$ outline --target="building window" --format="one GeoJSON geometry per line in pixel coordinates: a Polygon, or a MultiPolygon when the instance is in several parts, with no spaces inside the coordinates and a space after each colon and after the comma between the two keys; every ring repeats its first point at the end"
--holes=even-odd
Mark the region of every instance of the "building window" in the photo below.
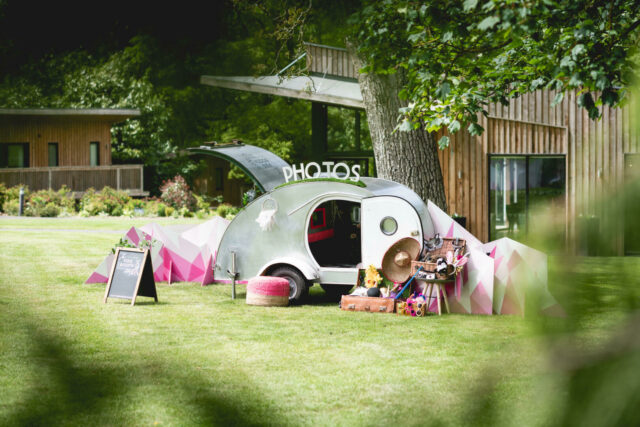
{"type": "Polygon", "coordinates": [[[223,168],[216,168],[215,171],[215,190],[218,191],[222,191],[224,187],[224,182],[223,178],[224,178],[223,168]]]}
{"type": "Polygon", "coordinates": [[[48,166],[51,167],[55,167],[59,166],[59,164],[58,143],[57,143],[52,142],[48,143],[48,166]]]}
{"type": "Polygon", "coordinates": [[[29,143],[0,143],[0,167],[5,168],[24,168],[29,167],[29,143]]]}
{"type": "Polygon", "coordinates": [[[536,229],[540,225],[555,227],[554,234],[561,235],[564,242],[566,202],[566,175],[565,156],[497,156],[491,155],[489,162],[489,240],[508,237],[518,240],[526,240],[527,233],[536,229]],[[556,223],[549,225],[549,218],[557,219],[556,223]]]}
{"type": "Polygon", "coordinates": [[[99,166],[100,164],[99,146],[99,142],[91,142],[90,145],[90,166],[99,166]]]}

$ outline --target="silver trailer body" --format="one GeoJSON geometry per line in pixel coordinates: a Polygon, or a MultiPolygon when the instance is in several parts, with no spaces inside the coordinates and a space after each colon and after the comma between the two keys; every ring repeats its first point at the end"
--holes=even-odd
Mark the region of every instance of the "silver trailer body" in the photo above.
{"type": "MultiPolygon", "coordinates": [[[[217,279],[227,279],[234,276],[238,280],[247,280],[255,276],[272,274],[287,277],[291,285],[290,299],[299,299],[306,287],[311,283],[320,283],[326,290],[328,285],[352,285],[357,281],[358,268],[364,268],[372,264],[380,268],[383,255],[392,244],[404,237],[412,237],[422,244],[423,240],[434,236],[434,227],[426,205],[417,194],[404,185],[383,179],[363,177],[359,180],[366,186],[355,185],[349,181],[323,180],[305,180],[274,187],[275,173],[271,173],[269,185],[262,186],[267,192],[242,209],[227,228],[218,249],[213,273],[217,279]],[[344,247],[324,246],[321,253],[312,247],[310,234],[313,228],[312,216],[320,206],[333,206],[333,204],[349,207],[353,228],[350,236],[355,241],[341,240],[342,244],[358,242],[347,263],[343,263],[333,257],[330,263],[318,260],[327,254],[344,252],[344,247]],[[266,228],[257,221],[265,209],[270,212],[271,226],[266,228]]],[[[242,155],[233,159],[233,148],[225,147],[224,158],[250,170],[252,166],[242,162],[242,155]]],[[[216,148],[200,147],[196,153],[215,155],[216,148]]],[[[252,147],[252,156],[254,163],[258,147],[252,147]]],[[[260,168],[268,168],[267,164],[260,164],[260,168]]],[[[274,155],[269,153],[272,160],[274,155]]]]}
{"type": "Polygon", "coordinates": [[[282,266],[290,266],[301,272],[307,281],[328,285],[354,284],[357,278],[358,266],[321,266],[310,251],[308,232],[312,214],[319,205],[332,200],[350,201],[361,205],[361,237],[363,259],[359,264],[366,267],[370,262],[379,268],[382,257],[390,245],[402,237],[412,237],[421,242],[423,238],[432,238],[434,230],[426,205],[417,195],[406,187],[393,182],[374,178],[361,178],[367,186],[363,188],[351,184],[327,181],[304,181],[277,188],[253,201],[230,223],[221,241],[215,265],[215,277],[222,277],[233,271],[231,258],[235,257],[235,271],[239,280],[246,280],[257,275],[267,275],[282,266]],[[399,229],[391,235],[385,235],[380,228],[380,221],[387,217],[395,218],[398,224],[406,220],[413,223],[404,231],[399,229]],[[269,230],[263,230],[256,220],[264,207],[277,207],[274,217],[274,226],[269,230]],[[366,208],[371,204],[375,205],[372,213],[366,208]]]}

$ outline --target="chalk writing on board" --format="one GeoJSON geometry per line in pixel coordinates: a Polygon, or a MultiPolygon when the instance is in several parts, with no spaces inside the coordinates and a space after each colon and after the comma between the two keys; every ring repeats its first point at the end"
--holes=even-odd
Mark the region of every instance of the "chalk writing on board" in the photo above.
{"type": "Polygon", "coordinates": [[[140,270],[140,266],[142,258],[135,253],[122,252],[118,264],[118,270],[125,274],[129,276],[138,276],[140,270]]]}

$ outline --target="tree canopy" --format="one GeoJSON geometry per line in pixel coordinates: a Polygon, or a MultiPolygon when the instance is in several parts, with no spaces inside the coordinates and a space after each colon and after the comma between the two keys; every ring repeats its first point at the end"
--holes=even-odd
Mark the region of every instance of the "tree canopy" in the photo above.
{"type": "Polygon", "coordinates": [[[149,8],[118,1],[92,19],[84,15],[81,3],[45,4],[30,0],[6,0],[0,5],[0,108],[140,108],[141,116],[112,126],[113,161],[117,163],[144,163],[146,187],[155,193],[162,181],[179,173],[189,178],[199,166],[191,159],[181,155],[182,149],[209,141],[227,142],[235,138],[266,148],[288,160],[304,157],[309,150],[310,132],[309,104],[304,102],[203,86],[198,82],[202,74],[236,75],[258,74],[264,71],[266,63],[273,67],[286,62],[299,46],[292,40],[283,48],[274,35],[282,24],[295,18],[302,9],[293,2],[275,0],[253,3],[230,1],[217,2],[208,12],[186,6],[168,9],[149,8]],[[32,13],[37,6],[42,13],[32,13]]]}
{"type": "MultiPolygon", "coordinates": [[[[601,105],[617,106],[625,101],[626,90],[635,79],[637,62],[634,58],[638,42],[637,28],[640,23],[640,1],[630,0],[592,1],[582,0],[549,0],[532,2],[524,0],[446,0],[435,2],[413,2],[387,0],[370,2],[352,19],[358,52],[365,62],[363,71],[381,74],[395,73],[402,69],[406,76],[406,81],[398,95],[408,102],[398,127],[402,131],[424,126],[430,132],[446,127],[451,134],[465,128],[474,136],[484,131],[477,122],[479,113],[486,113],[488,103],[500,102],[506,104],[510,98],[545,87],[561,91],[554,102],[561,102],[564,90],[579,90],[578,104],[589,111],[590,118],[599,118],[601,105]]],[[[445,135],[440,141],[440,147],[448,146],[449,141],[445,135]]]]}

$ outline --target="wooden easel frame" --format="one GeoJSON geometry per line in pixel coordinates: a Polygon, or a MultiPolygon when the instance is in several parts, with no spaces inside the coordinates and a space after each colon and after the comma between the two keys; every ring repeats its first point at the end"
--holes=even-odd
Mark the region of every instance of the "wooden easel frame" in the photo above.
{"type": "MultiPolygon", "coordinates": [[[[140,270],[139,270],[135,288],[134,292],[132,296],[131,306],[134,306],[138,294],[141,281],[142,277],[144,273],[145,266],[148,260],[149,254],[149,249],[125,248],[118,247],[116,250],[114,261],[110,272],[105,293],[103,300],[103,303],[107,303],[108,298],[112,283],[113,277],[117,263],[119,254],[121,251],[128,252],[144,253],[144,254],[140,270]]],[[[154,298],[156,302],[158,302],[157,295],[154,298]]]]}

